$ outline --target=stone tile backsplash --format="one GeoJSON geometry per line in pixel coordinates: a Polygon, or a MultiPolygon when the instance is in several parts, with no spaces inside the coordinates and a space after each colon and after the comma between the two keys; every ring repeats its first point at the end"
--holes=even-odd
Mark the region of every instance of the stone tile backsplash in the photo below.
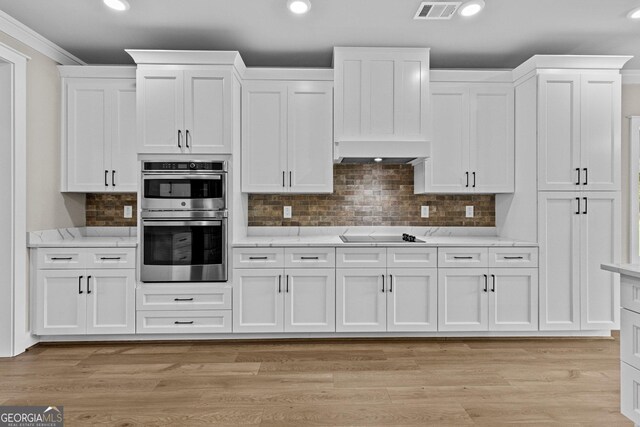
{"type": "Polygon", "coordinates": [[[113,194],[90,193],[86,195],[86,226],[89,227],[120,227],[124,226],[129,227],[133,227],[137,226],[137,196],[135,193],[113,194]],[[134,216],[130,219],[124,218],[123,214],[125,205],[132,206],[134,216]]]}
{"type": "Polygon", "coordinates": [[[409,165],[392,165],[374,164],[350,165],[336,164],[334,168],[334,194],[296,195],[272,194],[249,194],[248,226],[451,226],[495,227],[495,195],[414,195],[413,168],[409,165]],[[430,218],[421,218],[420,211],[422,205],[430,205],[430,218]],[[292,206],[292,219],[283,219],[283,206],[292,206]],[[469,205],[474,206],[474,218],[465,218],[465,208],[469,205]]]}

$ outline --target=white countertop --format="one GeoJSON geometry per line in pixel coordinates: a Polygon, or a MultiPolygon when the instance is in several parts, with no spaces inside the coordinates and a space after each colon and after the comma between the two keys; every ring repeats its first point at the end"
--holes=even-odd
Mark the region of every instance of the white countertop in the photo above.
{"type": "Polygon", "coordinates": [[[136,227],[84,227],[82,228],[65,228],[49,230],[35,231],[27,233],[27,247],[32,248],[59,247],[136,247],[138,243],[136,227]]]}
{"type": "Polygon", "coordinates": [[[635,277],[640,279],[640,264],[602,264],[601,267],[604,270],[610,271],[616,273],[618,273],[623,275],[635,277]]]}

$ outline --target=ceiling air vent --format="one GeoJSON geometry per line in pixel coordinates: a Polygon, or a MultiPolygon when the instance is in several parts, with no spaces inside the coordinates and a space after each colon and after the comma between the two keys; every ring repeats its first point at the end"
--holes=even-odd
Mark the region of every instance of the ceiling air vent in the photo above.
{"type": "Polygon", "coordinates": [[[427,2],[422,2],[418,9],[414,19],[419,20],[450,20],[463,2],[441,1],[429,1],[427,2]]]}

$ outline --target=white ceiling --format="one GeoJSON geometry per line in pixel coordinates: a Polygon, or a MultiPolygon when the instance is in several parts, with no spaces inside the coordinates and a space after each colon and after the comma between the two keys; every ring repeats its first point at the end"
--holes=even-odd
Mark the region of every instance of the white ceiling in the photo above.
{"type": "Polygon", "coordinates": [[[534,54],[620,54],[637,56],[624,68],[640,70],[640,23],[626,19],[627,12],[640,5],[640,0],[486,0],[486,8],[479,16],[465,19],[457,16],[452,21],[416,21],[412,19],[421,0],[312,0],[312,10],[305,16],[295,16],[286,9],[286,0],[129,0],[132,9],[122,14],[104,7],[102,0],[0,0],[0,9],[88,63],[103,64],[125,64],[133,61],[122,49],[182,49],[239,50],[248,66],[290,66],[331,67],[332,46],[384,46],[431,47],[432,68],[513,68],[534,54]]]}

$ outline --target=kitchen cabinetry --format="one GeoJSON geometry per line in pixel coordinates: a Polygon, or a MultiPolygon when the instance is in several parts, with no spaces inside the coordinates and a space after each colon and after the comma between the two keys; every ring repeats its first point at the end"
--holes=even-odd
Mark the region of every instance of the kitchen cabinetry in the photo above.
{"type": "Polygon", "coordinates": [[[439,250],[438,291],[438,330],[443,331],[538,331],[538,280],[536,248],[447,248],[439,250]],[[494,265],[506,266],[511,263],[512,268],[498,268],[494,265]]]}
{"type": "Polygon", "coordinates": [[[241,265],[246,268],[234,268],[234,332],[335,332],[335,271],[333,262],[335,258],[335,248],[265,248],[264,253],[273,253],[272,258],[267,254],[252,254],[256,251],[248,251],[249,256],[243,255],[247,249],[236,250],[234,256],[234,267],[241,265]],[[273,268],[263,268],[268,258],[282,260],[272,264],[273,268]],[[294,262],[297,267],[289,267],[289,262],[294,262]],[[288,261],[285,269],[284,258],[288,261]]]}
{"type": "Polygon", "coordinates": [[[357,48],[335,47],[334,52],[335,94],[334,129],[334,139],[336,143],[335,158],[354,157],[424,157],[428,155],[429,125],[429,49],[419,48],[357,48]]]}
{"type": "Polygon", "coordinates": [[[431,155],[415,166],[415,193],[510,193],[514,191],[514,93],[512,84],[469,84],[431,83],[432,129],[431,155]]]}
{"type": "Polygon", "coordinates": [[[61,249],[38,249],[36,254],[35,307],[33,314],[34,333],[38,335],[80,335],[123,334],[135,332],[135,270],[131,267],[122,269],[122,263],[126,266],[135,259],[135,249],[87,249],[83,248],[61,249]]]}
{"type": "Polygon", "coordinates": [[[60,67],[63,88],[62,131],[62,160],[61,191],[76,192],[137,192],[137,177],[138,171],[136,155],[136,98],[135,69],[131,67],[60,67]]]}
{"type": "Polygon", "coordinates": [[[619,279],[612,273],[600,270],[601,263],[612,263],[619,259],[620,243],[620,194],[616,192],[539,192],[539,213],[541,293],[540,330],[586,330],[613,329],[619,326],[619,279]]]}
{"type": "Polygon", "coordinates": [[[331,193],[333,189],[332,132],[333,84],[327,81],[248,80],[243,83],[242,122],[243,126],[242,145],[242,191],[254,193],[331,193]]]}
{"type": "Polygon", "coordinates": [[[545,74],[538,76],[538,109],[539,191],[568,191],[583,190],[616,191],[620,189],[621,161],[620,139],[621,135],[621,78],[619,74],[569,73],[571,74],[545,74]]]}

